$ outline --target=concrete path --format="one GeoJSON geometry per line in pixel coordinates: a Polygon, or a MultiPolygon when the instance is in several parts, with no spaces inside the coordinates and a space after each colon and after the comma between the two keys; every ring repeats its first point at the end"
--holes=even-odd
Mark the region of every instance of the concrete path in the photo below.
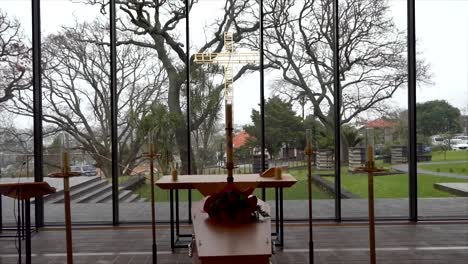
{"type": "Polygon", "coordinates": [[[437,189],[448,192],[455,195],[464,197],[468,197],[468,183],[435,183],[434,186],[437,189]]]}

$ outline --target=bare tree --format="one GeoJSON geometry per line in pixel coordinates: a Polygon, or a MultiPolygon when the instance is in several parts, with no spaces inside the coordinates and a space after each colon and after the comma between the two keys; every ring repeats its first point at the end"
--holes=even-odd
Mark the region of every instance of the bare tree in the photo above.
{"type": "Polygon", "coordinates": [[[18,93],[28,88],[31,84],[31,70],[26,68],[30,63],[30,50],[22,34],[21,24],[18,20],[8,18],[6,14],[0,9],[0,103],[5,102],[10,99],[12,99],[15,93],[18,93]]]}
{"type": "MultiPolygon", "coordinates": [[[[52,125],[59,131],[64,131],[71,135],[79,149],[91,156],[107,177],[111,175],[110,159],[111,153],[110,66],[110,56],[108,38],[109,25],[96,20],[91,23],[78,24],[74,27],[64,28],[59,33],[50,35],[45,38],[43,46],[43,121],[47,124],[52,125]]],[[[156,59],[153,51],[133,45],[120,45],[117,54],[117,67],[118,137],[121,173],[125,174],[131,171],[140,161],[141,147],[144,143],[146,134],[141,132],[140,121],[149,113],[152,106],[166,99],[167,89],[164,85],[167,76],[156,59]]],[[[21,97],[13,101],[12,112],[24,115],[33,116],[32,97],[21,97]]]]}
{"type": "Polygon", "coordinates": [[[213,84],[213,80],[207,78],[206,74],[201,74],[199,79],[193,84],[193,87],[190,91],[191,110],[190,113],[197,119],[201,118],[199,115],[206,113],[211,113],[204,118],[197,129],[192,131],[192,148],[195,155],[195,160],[197,165],[198,173],[203,173],[203,169],[208,165],[217,163],[216,157],[212,154],[216,152],[218,140],[215,138],[223,131],[221,123],[220,125],[221,114],[220,110],[222,105],[221,101],[222,97],[220,87],[213,84]]]}
{"type": "MultiPolygon", "coordinates": [[[[183,23],[187,17],[184,0],[156,0],[152,1],[138,0],[117,0],[116,3],[120,11],[124,13],[126,17],[119,19],[119,30],[133,34],[121,39],[119,43],[133,44],[142,47],[151,48],[157,52],[157,56],[168,76],[168,93],[167,104],[171,113],[180,116],[175,132],[175,137],[182,163],[182,172],[188,172],[188,153],[192,151],[192,169],[196,172],[196,167],[192,148],[187,148],[187,126],[184,118],[184,113],[187,109],[184,100],[186,84],[186,68],[189,63],[192,73],[203,67],[193,63],[193,55],[188,62],[182,38],[179,32],[185,27],[183,23]]],[[[258,34],[259,22],[251,17],[257,3],[250,0],[226,0],[223,9],[220,13],[220,17],[206,32],[208,37],[206,43],[197,49],[197,52],[220,52],[224,47],[223,33],[230,30],[234,32],[234,42],[239,43],[247,37],[258,34]]],[[[190,132],[198,130],[209,115],[214,114],[208,109],[200,109],[202,112],[190,118],[190,132]]],[[[83,2],[94,5],[100,5],[103,13],[107,11],[109,0],[82,0],[83,2]]],[[[235,81],[248,71],[258,70],[259,66],[245,65],[234,75],[235,81]]],[[[211,97],[207,99],[215,101],[206,103],[214,106],[221,98],[211,97]]],[[[189,0],[189,10],[199,1],[189,0]]],[[[215,89],[220,90],[224,87],[220,83],[215,89]]]]}
{"type": "MultiPolygon", "coordinates": [[[[404,31],[398,30],[390,16],[387,0],[342,0],[339,6],[339,36],[340,78],[342,95],[341,116],[341,125],[348,123],[365,111],[377,108],[386,100],[392,97],[396,90],[405,87],[407,83],[406,35],[404,31]]],[[[276,92],[296,97],[304,93],[314,107],[314,114],[331,130],[334,126],[334,79],[333,50],[334,46],[332,4],[332,0],[266,0],[265,5],[267,10],[265,38],[265,46],[266,58],[281,69],[282,78],[288,85],[276,88],[276,92]]],[[[418,61],[418,81],[424,81],[429,78],[427,65],[418,61]]]]}

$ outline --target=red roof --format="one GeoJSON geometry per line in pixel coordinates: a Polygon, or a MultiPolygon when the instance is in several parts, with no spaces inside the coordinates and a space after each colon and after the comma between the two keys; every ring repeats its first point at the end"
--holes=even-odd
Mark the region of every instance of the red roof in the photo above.
{"type": "Polygon", "coordinates": [[[398,126],[398,123],[380,118],[369,122],[365,124],[365,127],[368,128],[390,128],[398,126]]]}
{"type": "Polygon", "coordinates": [[[246,144],[248,139],[250,138],[250,135],[245,131],[241,131],[241,132],[234,136],[233,141],[233,148],[239,148],[246,144]]]}

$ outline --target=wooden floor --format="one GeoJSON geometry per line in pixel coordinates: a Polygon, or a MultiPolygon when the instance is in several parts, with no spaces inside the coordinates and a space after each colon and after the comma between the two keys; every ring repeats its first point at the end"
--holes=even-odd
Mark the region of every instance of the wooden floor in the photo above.
{"type": "MultiPolygon", "coordinates": [[[[377,263],[409,263],[439,263],[466,264],[468,257],[468,223],[449,224],[445,223],[431,223],[407,224],[400,224],[378,225],[376,230],[377,248],[377,263]]],[[[74,244],[74,263],[126,263],[138,264],[151,263],[151,229],[147,226],[126,226],[121,228],[103,227],[76,227],[73,232],[74,244]]],[[[367,226],[351,224],[319,224],[314,226],[315,263],[368,263],[368,237],[367,226]]],[[[33,246],[33,263],[65,263],[65,233],[61,228],[55,229],[48,228],[34,235],[32,240],[33,246]]],[[[308,229],[304,222],[297,224],[287,224],[285,232],[285,249],[277,249],[272,258],[272,263],[308,263],[308,229]]],[[[169,245],[169,234],[167,226],[160,226],[157,233],[158,241],[158,263],[184,263],[190,264],[191,260],[184,249],[180,250],[176,253],[171,253],[169,245]]],[[[14,240],[10,238],[0,238],[0,264],[17,263],[17,253],[14,240]]],[[[185,227],[181,231],[188,232],[189,228],[185,227]]]]}

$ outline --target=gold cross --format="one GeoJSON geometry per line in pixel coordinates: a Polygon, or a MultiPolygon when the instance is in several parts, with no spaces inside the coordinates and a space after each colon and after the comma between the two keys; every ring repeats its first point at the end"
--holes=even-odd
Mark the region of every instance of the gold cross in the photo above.
{"type": "Polygon", "coordinates": [[[195,53],[194,56],[195,56],[194,61],[197,64],[219,64],[223,66],[224,70],[224,74],[225,100],[232,104],[233,96],[233,64],[244,64],[257,63],[259,54],[255,52],[235,52],[233,45],[234,44],[232,32],[224,32],[224,51],[217,53],[203,52],[205,53],[195,53]]]}

